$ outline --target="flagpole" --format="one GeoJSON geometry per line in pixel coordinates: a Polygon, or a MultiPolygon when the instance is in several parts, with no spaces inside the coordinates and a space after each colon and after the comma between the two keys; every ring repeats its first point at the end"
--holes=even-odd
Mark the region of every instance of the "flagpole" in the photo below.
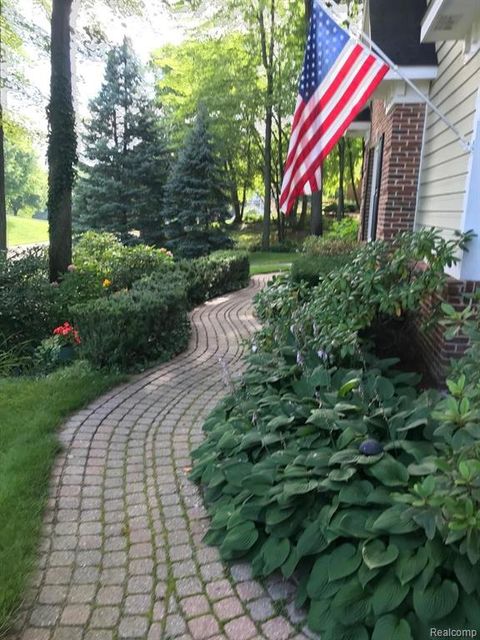
{"type": "MultiPolygon", "coordinates": [[[[363,31],[360,31],[349,22],[348,29],[357,40],[363,38],[378,55],[382,59],[397,73],[399,77],[403,79],[428,106],[431,110],[435,112],[448,128],[454,132],[465,151],[469,152],[473,151],[474,144],[465,138],[458,129],[424,93],[401,71],[399,66],[363,31]]],[[[341,19],[336,13],[321,0],[316,0],[335,22],[341,19]]]]}

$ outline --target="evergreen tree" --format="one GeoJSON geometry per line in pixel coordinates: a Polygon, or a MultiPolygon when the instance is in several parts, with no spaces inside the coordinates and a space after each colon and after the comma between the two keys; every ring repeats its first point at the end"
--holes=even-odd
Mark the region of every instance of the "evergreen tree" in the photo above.
{"type": "Polygon", "coordinates": [[[75,198],[75,219],[78,230],[95,229],[113,232],[126,240],[133,229],[139,230],[144,240],[148,242],[160,241],[162,234],[161,206],[165,181],[168,174],[169,154],[165,135],[162,131],[157,113],[152,102],[144,95],[142,71],[127,39],[109,52],[103,84],[98,96],[91,104],[91,119],[86,128],[84,139],[86,160],[82,165],[75,198]]]}
{"type": "Polygon", "coordinates": [[[229,216],[224,177],[220,161],[216,155],[209,128],[209,119],[205,108],[200,107],[192,129],[187,136],[176,162],[172,168],[165,189],[164,215],[169,246],[176,252],[186,257],[194,257],[206,254],[215,249],[232,246],[232,242],[224,232],[224,224],[229,216]]]}

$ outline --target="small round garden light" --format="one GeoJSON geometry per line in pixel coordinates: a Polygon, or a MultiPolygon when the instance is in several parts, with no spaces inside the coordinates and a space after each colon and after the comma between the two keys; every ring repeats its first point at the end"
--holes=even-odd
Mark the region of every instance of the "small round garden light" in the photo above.
{"type": "Polygon", "coordinates": [[[366,456],[374,456],[378,455],[383,452],[383,445],[374,439],[368,439],[360,444],[359,449],[360,453],[366,456]]]}

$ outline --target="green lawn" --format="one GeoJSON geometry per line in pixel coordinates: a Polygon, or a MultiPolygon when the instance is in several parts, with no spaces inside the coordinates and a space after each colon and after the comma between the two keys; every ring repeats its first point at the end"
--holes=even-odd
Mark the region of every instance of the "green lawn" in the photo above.
{"type": "Polygon", "coordinates": [[[261,252],[254,252],[249,253],[250,267],[250,271],[252,275],[264,274],[290,270],[292,263],[302,254],[294,253],[261,252]]]}
{"type": "Polygon", "coordinates": [[[119,376],[94,371],[82,362],[40,379],[16,378],[0,379],[0,620],[0,637],[7,625],[9,617],[22,598],[27,579],[36,559],[38,541],[52,463],[59,447],[55,434],[56,429],[67,415],[83,406],[120,380],[119,376]]]}
{"type": "Polygon", "coordinates": [[[9,247],[13,247],[19,245],[40,243],[48,241],[48,225],[47,221],[21,217],[7,216],[7,242],[9,247]]]}

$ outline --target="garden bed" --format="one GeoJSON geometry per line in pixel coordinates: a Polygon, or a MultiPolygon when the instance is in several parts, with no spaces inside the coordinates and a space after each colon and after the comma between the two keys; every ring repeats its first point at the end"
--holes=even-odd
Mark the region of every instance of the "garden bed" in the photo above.
{"type": "Polygon", "coordinates": [[[297,580],[296,605],[308,607],[308,625],[325,640],[423,640],[433,628],[478,629],[480,594],[480,475],[479,318],[473,313],[460,316],[445,305],[446,323],[469,335],[472,347],[448,380],[448,396],[420,385],[420,374],[402,370],[388,352],[380,359],[370,332],[381,318],[402,319],[418,308],[422,299],[443,288],[445,266],[453,262],[461,240],[446,243],[432,231],[398,238],[393,244],[373,243],[362,248],[345,266],[322,275],[317,286],[280,277],[258,297],[257,312],[264,325],[255,337],[241,385],[217,407],[205,424],[206,440],[194,454],[193,480],[201,484],[212,520],[205,541],[218,546],[224,560],[250,560],[254,575],[267,577],[278,571],[297,580]],[[424,260],[429,268],[418,272],[410,266],[424,260]]]}

